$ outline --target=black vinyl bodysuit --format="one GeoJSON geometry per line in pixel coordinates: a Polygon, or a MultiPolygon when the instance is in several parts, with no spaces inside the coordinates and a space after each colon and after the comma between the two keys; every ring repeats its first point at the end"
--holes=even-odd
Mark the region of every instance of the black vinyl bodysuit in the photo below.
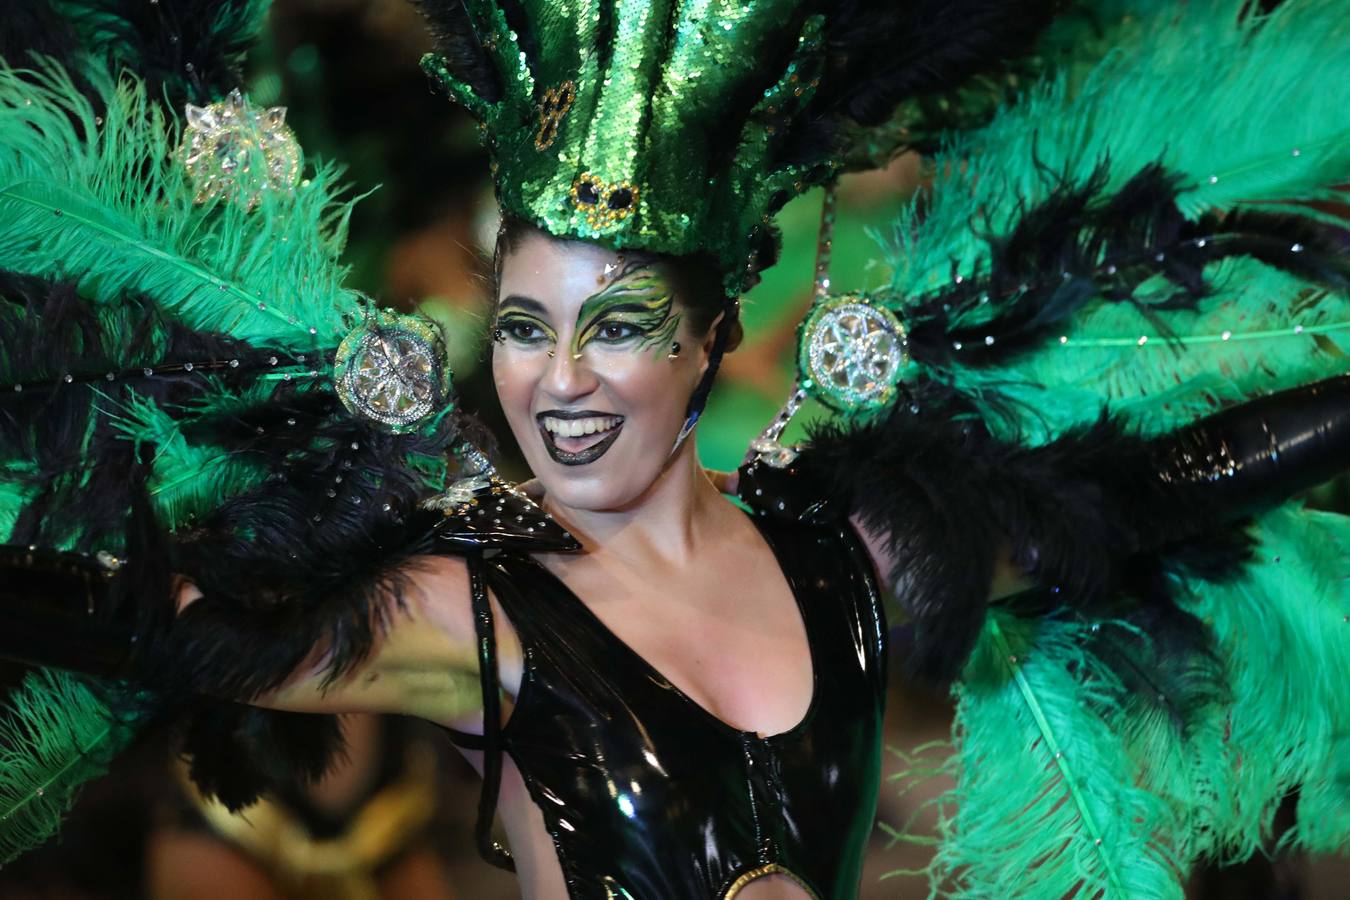
{"type": "Polygon", "coordinates": [[[504,553],[472,561],[482,656],[492,658],[490,614],[481,586],[488,586],[518,633],[524,652],[524,674],[515,707],[506,726],[480,740],[455,733],[462,745],[488,750],[482,815],[491,816],[499,771],[490,758],[497,751],[512,757],[555,845],[571,899],[721,900],[735,896],[749,881],[768,874],[785,874],[821,900],[856,898],[878,796],[886,653],[883,613],[868,556],[849,526],[812,527],[760,518],[756,520],[776,555],[803,616],[814,672],[814,696],[802,721],[786,733],[764,737],[734,729],[692,701],[618,638],[554,576],[525,554],[504,553]]]}

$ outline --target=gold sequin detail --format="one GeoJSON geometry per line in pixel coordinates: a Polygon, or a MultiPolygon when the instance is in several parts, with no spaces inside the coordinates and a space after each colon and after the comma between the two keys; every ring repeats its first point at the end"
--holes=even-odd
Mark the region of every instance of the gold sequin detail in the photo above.
{"type": "Polygon", "coordinates": [[[539,124],[534,143],[537,150],[546,150],[554,143],[562,120],[571,108],[576,96],[576,86],[574,81],[568,80],[552,88],[547,89],[539,106],[539,124]]]}

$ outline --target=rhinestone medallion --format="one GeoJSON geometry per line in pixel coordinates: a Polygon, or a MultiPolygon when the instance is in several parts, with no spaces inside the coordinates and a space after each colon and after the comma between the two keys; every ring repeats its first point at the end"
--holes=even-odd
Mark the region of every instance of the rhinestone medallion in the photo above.
{"type": "Polygon", "coordinates": [[[401,432],[414,429],[429,415],[441,410],[449,400],[450,376],[445,366],[442,342],[434,327],[421,319],[383,311],[371,322],[350,333],[340,344],[335,360],[335,381],[337,393],[346,408],[355,415],[380,424],[390,431],[401,432]]]}
{"type": "Polygon", "coordinates": [[[832,297],[819,304],[803,324],[799,363],[805,378],[803,383],[817,399],[837,410],[848,411],[885,405],[890,402],[909,362],[905,328],[889,309],[869,303],[863,295],[851,294],[832,297]]]}

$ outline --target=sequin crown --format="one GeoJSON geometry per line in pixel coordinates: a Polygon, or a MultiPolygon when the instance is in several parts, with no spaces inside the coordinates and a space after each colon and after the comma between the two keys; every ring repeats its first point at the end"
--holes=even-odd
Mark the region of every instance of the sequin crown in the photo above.
{"type": "Polygon", "coordinates": [[[507,4],[489,0],[466,0],[463,11],[494,82],[490,91],[469,83],[443,55],[429,54],[423,68],[476,117],[492,157],[498,198],[504,211],[536,224],[555,236],[596,241],[609,246],[678,255],[706,253],[722,265],[728,296],[742,291],[752,253],[763,239],[772,215],[791,197],[834,174],[830,162],[798,159],[785,150],[787,126],[816,93],[822,62],[822,15],[810,13],[804,0],[733,2],[722,0],[528,0],[507,4]]]}

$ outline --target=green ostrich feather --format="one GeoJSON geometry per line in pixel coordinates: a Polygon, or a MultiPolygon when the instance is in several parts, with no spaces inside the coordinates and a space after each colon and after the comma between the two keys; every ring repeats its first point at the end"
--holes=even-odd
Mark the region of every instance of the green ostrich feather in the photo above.
{"type": "MultiPolygon", "coordinates": [[[[1350,117],[1338,92],[1326,86],[1350,83],[1350,20],[1335,0],[1286,3],[1267,16],[1240,19],[1241,0],[1205,0],[1139,20],[1121,33],[1119,47],[1084,77],[1061,72],[1005,110],[985,129],[964,137],[935,159],[933,185],[896,224],[886,252],[895,275],[884,301],[904,318],[905,302],[950,282],[954,274],[975,275],[987,268],[989,248],[981,232],[1006,233],[1025,210],[1063,182],[1080,183],[1105,164],[1110,191],[1152,162],[1184,179],[1179,203],[1186,216],[1238,208],[1280,209],[1319,218],[1308,202],[1345,197],[1335,186],[1350,182],[1350,117]]],[[[1022,356],[1002,369],[955,371],[957,386],[974,392],[991,387],[1027,402],[1031,414],[1012,424],[1027,438],[1040,441],[1098,415],[1105,403],[1148,429],[1172,427],[1226,402],[1342,372],[1350,337],[1350,304],[1345,297],[1318,293],[1289,276],[1246,260],[1217,263],[1207,272],[1217,288],[1194,312],[1171,312],[1147,318],[1125,304],[1097,303],[1076,316],[1059,341],[1022,356]]]]}
{"type": "Polygon", "coordinates": [[[0,463],[0,543],[6,542],[11,534],[18,516],[30,497],[31,490],[25,477],[32,468],[19,461],[11,461],[6,463],[0,463]]]}
{"type": "Polygon", "coordinates": [[[1025,402],[1021,409],[1035,412],[1016,419],[1015,428],[1025,440],[1049,439],[1067,427],[1095,419],[1105,405],[1146,433],[1167,431],[1215,411],[1215,407],[1317,380],[1350,368],[1350,297],[1312,288],[1294,277],[1244,257],[1210,266],[1206,273],[1215,289],[1198,302],[1194,311],[1168,312],[1163,333],[1156,314],[1151,316],[1129,303],[1098,303],[1082,311],[1062,331],[1062,340],[996,368],[955,370],[956,386],[975,395],[988,389],[1025,402]]]}
{"type": "Polygon", "coordinates": [[[1293,791],[1298,791],[1298,823],[1284,843],[1315,852],[1335,852],[1350,842],[1350,707],[1342,696],[1350,677],[1350,644],[1344,636],[1350,610],[1350,518],[1288,505],[1263,516],[1256,526],[1257,556],[1246,578],[1222,586],[1202,581],[1177,585],[1187,607],[1211,626],[1232,695],[1203,709],[1183,734],[1155,705],[1136,704],[1111,672],[1086,648],[1114,623],[1048,619],[1025,621],[993,615],[958,689],[955,750],[945,763],[902,777],[904,782],[942,771],[957,784],[937,800],[942,842],[926,873],[944,896],[1068,896],[1075,890],[1104,898],[1181,897],[1185,873],[1200,858],[1237,862],[1269,846],[1277,806],[1293,791]]]}
{"type": "Polygon", "coordinates": [[[240,494],[258,484],[268,473],[266,468],[253,459],[230,453],[217,446],[190,442],[181,432],[185,424],[154,403],[134,395],[118,412],[109,412],[119,430],[131,440],[150,444],[154,449],[151,477],[147,486],[150,498],[160,521],[170,529],[176,529],[219,506],[224,498],[240,494]]]}
{"type": "MultiPolygon", "coordinates": [[[[1146,769],[1162,794],[1185,799],[1213,816],[1195,849],[1222,858],[1242,859],[1267,843],[1276,806],[1290,791],[1299,790],[1298,824],[1286,841],[1313,851],[1336,851],[1350,842],[1350,708],[1343,691],[1350,682],[1350,643],[1346,635],[1350,604],[1350,517],[1302,509],[1292,504],[1264,516],[1253,531],[1259,542],[1247,577],[1228,585],[1195,584],[1190,608],[1211,626],[1226,664],[1234,702],[1206,724],[1210,744],[1225,749],[1227,766],[1206,768],[1212,804],[1194,803],[1196,782],[1171,765],[1146,769]]],[[[1152,756],[1159,742],[1142,742],[1141,753],[1152,756]]],[[[1179,745],[1194,757],[1196,740],[1179,745]]]]}
{"type": "Polygon", "coordinates": [[[941,842],[928,871],[935,895],[967,897],[1022,896],[1182,897],[1177,877],[1180,861],[1171,845],[1157,837],[1175,831],[1177,810],[1133,781],[1137,766],[1105,710],[1120,710],[1123,699],[1117,679],[1084,649],[1083,624],[1050,619],[1033,622],[993,616],[959,686],[954,754],[942,769],[956,780],[956,787],[938,799],[941,842]]]}
{"type": "Polygon", "coordinates": [[[120,719],[79,676],[39,669],[27,676],[19,689],[6,698],[6,707],[0,715],[0,863],[7,862],[50,838],[58,830],[61,820],[75,801],[80,784],[104,774],[112,760],[130,744],[138,730],[137,722],[120,719]]]}
{"type": "Polygon", "coordinates": [[[361,297],[341,285],[347,269],[338,263],[352,201],[336,201],[332,184],[337,170],[322,166],[294,192],[266,192],[252,211],[231,202],[196,205],[184,169],[177,161],[178,126],[159,112],[136,81],[99,82],[106,109],[99,116],[62,71],[50,68],[25,75],[0,68],[0,184],[0,267],[39,276],[80,278],[81,295],[109,303],[132,291],[147,295],[166,313],[194,329],[229,333],[243,340],[332,347],[344,336],[344,316],[357,314],[361,297]]]}

